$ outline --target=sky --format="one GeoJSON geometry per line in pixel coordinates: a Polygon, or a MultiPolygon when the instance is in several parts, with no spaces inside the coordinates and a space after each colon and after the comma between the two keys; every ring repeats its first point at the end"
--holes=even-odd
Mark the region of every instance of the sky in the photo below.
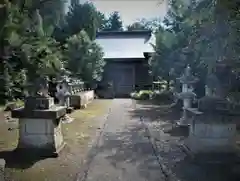
{"type": "MultiPolygon", "coordinates": [[[[160,18],[162,19],[166,13],[167,9],[167,0],[88,0],[88,1],[93,3],[96,7],[96,8],[107,16],[114,11],[118,11],[120,13],[124,26],[131,24],[139,19],[146,18],[144,19],[160,18]]],[[[85,0],[80,0],[80,2],[83,2],[87,0],[85,0]]]]}

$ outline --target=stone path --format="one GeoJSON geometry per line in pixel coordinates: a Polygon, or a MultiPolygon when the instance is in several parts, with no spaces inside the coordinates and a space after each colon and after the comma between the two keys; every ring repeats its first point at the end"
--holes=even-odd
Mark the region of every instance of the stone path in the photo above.
{"type": "Polygon", "coordinates": [[[132,101],[129,99],[116,99],[114,101],[104,127],[95,146],[90,150],[85,167],[81,173],[79,174],[78,181],[152,181],[164,181],[165,177],[162,171],[152,145],[147,136],[145,128],[140,119],[131,117],[130,112],[133,108],[132,101]]]}
{"type": "MultiPolygon", "coordinates": [[[[95,145],[90,151],[84,168],[79,174],[77,181],[164,181],[239,181],[239,174],[235,174],[239,167],[233,172],[232,166],[228,165],[210,164],[198,164],[193,161],[180,146],[184,137],[173,132],[170,132],[172,122],[167,119],[160,113],[158,108],[151,105],[136,105],[131,99],[115,99],[105,123],[104,128],[100,130],[100,135],[97,140],[95,145]]],[[[170,108],[164,108],[166,111],[170,108]]]]}

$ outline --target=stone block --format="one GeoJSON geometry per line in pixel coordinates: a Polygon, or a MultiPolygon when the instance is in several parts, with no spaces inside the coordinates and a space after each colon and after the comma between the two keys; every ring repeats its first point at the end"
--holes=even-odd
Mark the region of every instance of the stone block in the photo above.
{"type": "Polygon", "coordinates": [[[198,123],[190,125],[189,135],[187,139],[185,140],[185,144],[191,152],[195,154],[198,153],[220,152],[223,153],[233,153],[237,150],[235,150],[236,146],[236,124],[230,123],[199,123],[198,121],[198,123]]]}
{"type": "Polygon", "coordinates": [[[11,116],[14,118],[25,118],[42,119],[50,119],[54,120],[59,118],[66,114],[66,107],[62,106],[54,106],[49,109],[41,110],[31,110],[23,108],[19,108],[14,110],[11,112],[11,116]]]}
{"type": "Polygon", "coordinates": [[[18,149],[27,150],[31,149],[37,151],[43,150],[43,152],[56,153],[60,151],[63,147],[64,143],[61,129],[61,125],[60,118],[66,114],[66,107],[56,106],[51,106],[51,108],[42,110],[32,110],[23,108],[12,110],[12,118],[19,118],[19,136],[18,149]]]}
{"type": "Polygon", "coordinates": [[[40,109],[41,110],[48,109],[52,106],[54,105],[54,98],[50,97],[30,97],[32,96],[25,98],[25,106],[24,104],[25,109],[30,110],[36,110],[40,109]]]}
{"type": "Polygon", "coordinates": [[[70,103],[70,107],[75,107],[73,108],[79,109],[85,107],[91,102],[93,101],[94,97],[94,91],[92,90],[88,91],[86,91],[80,92],[76,94],[72,95],[69,97],[70,103]]]}
{"type": "Polygon", "coordinates": [[[19,121],[19,136],[18,149],[37,149],[49,152],[55,153],[59,152],[62,148],[64,144],[61,128],[61,123],[56,122],[51,119],[39,119],[25,118],[21,118],[19,121]]]}
{"type": "Polygon", "coordinates": [[[75,94],[73,95],[72,95],[69,97],[70,107],[72,107],[76,109],[80,109],[81,107],[81,102],[82,104],[81,100],[81,96],[79,94],[75,94]]]}

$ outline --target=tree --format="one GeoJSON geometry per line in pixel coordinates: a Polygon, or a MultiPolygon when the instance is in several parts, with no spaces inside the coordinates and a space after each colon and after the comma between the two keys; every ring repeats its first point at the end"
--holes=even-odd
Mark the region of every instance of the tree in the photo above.
{"type": "Polygon", "coordinates": [[[150,64],[152,68],[152,72],[155,77],[159,77],[167,81],[169,86],[170,80],[175,80],[178,75],[179,77],[184,68],[189,63],[193,69],[199,68],[200,62],[200,56],[199,52],[201,52],[197,46],[193,47],[193,45],[197,44],[195,39],[192,38],[193,34],[197,32],[197,19],[193,19],[196,17],[195,9],[197,5],[192,3],[190,6],[187,6],[180,1],[176,1],[172,0],[174,1],[170,1],[171,5],[166,17],[163,21],[164,25],[160,24],[159,25],[156,32],[156,44],[154,47],[155,53],[151,59],[150,64]]]}
{"type": "Polygon", "coordinates": [[[40,15],[42,16],[44,24],[44,26],[57,26],[64,22],[65,14],[65,10],[66,0],[49,0],[41,6],[40,11],[40,15]]]}
{"type": "Polygon", "coordinates": [[[162,27],[162,23],[161,19],[157,18],[148,19],[142,18],[144,19],[140,19],[139,22],[141,24],[148,30],[151,30],[153,32],[157,31],[160,26],[160,28],[162,27]]]}
{"type": "Polygon", "coordinates": [[[97,15],[98,23],[98,31],[104,31],[102,30],[107,29],[108,25],[108,20],[104,14],[99,11],[97,12],[98,16],[97,15]]]}
{"type": "Polygon", "coordinates": [[[65,46],[66,50],[65,52],[66,62],[66,67],[72,72],[74,76],[79,78],[87,82],[91,82],[95,80],[101,80],[101,75],[103,71],[104,62],[103,59],[103,53],[101,47],[95,43],[91,41],[87,34],[83,29],[81,32],[68,38],[67,42],[65,46]]]}
{"type": "Polygon", "coordinates": [[[140,22],[136,22],[128,26],[127,27],[128,32],[129,31],[140,30],[148,30],[147,27],[146,27],[142,24],[140,22]]]}
{"type": "Polygon", "coordinates": [[[55,74],[60,69],[61,61],[61,53],[55,40],[51,38],[45,30],[42,18],[38,10],[34,9],[31,4],[24,4],[25,7],[29,7],[26,10],[22,11],[22,6],[8,2],[5,4],[4,9],[0,10],[5,16],[0,16],[5,18],[3,24],[1,24],[0,42],[2,43],[0,55],[1,60],[1,79],[3,80],[3,84],[0,85],[1,98],[5,100],[10,100],[18,94],[23,92],[21,90],[26,82],[24,82],[26,76],[28,81],[33,81],[37,77],[44,75],[55,74]],[[7,95],[6,93],[12,93],[7,95]]]}
{"type": "Polygon", "coordinates": [[[106,21],[105,16],[96,10],[94,6],[90,3],[81,4],[76,0],[72,2],[71,10],[66,17],[66,22],[60,19],[65,19],[63,11],[63,7],[64,1],[52,0],[22,0],[20,1],[5,1],[0,4],[0,14],[1,18],[0,25],[0,77],[1,81],[0,88],[0,102],[1,104],[16,98],[22,98],[26,83],[33,83],[37,77],[45,76],[52,76],[56,77],[60,72],[63,65],[67,67],[72,71],[74,75],[86,81],[91,82],[95,80],[100,80],[104,65],[102,48],[91,40],[95,39],[96,28],[104,28],[106,21]],[[64,42],[67,42],[65,51],[63,46],[64,42]]]}
{"type": "Polygon", "coordinates": [[[110,16],[108,20],[108,22],[105,29],[103,30],[106,31],[123,31],[123,24],[120,16],[118,12],[114,11],[116,12],[113,12],[110,16]]]}
{"type": "Polygon", "coordinates": [[[98,13],[96,9],[92,3],[86,3],[82,4],[78,2],[72,2],[71,6],[66,18],[67,24],[67,25],[68,26],[64,27],[64,31],[67,31],[69,37],[70,36],[76,34],[82,30],[84,30],[88,35],[91,40],[92,40],[95,38],[97,29],[99,24],[98,13]]]}
{"type": "MultiPolygon", "coordinates": [[[[182,73],[184,67],[188,64],[190,64],[196,74],[202,82],[202,89],[204,86],[207,74],[216,73],[220,77],[218,67],[219,63],[226,65],[226,66],[231,67],[232,71],[238,74],[236,69],[239,67],[238,59],[239,55],[238,50],[238,35],[237,26],[239,19],[239,14],[236,8],[236,2],[219,1],[215,2],[214,0],[210,1],[206,0],[198,1],[193,0],[187,4],[180,0],[171,0],[169,10],[163,22],[164,26],[160,25],[157,33],[156,40],[155,53],[150,62],[152,69],[152,73],[165,79],[168,78],[167,73],[174,70],[175,76],[171,78],[174,79],[182,73]],[[165,35],[170,33],[170,37],[165,35]],[[170,43],[170,47],[166,45],[170,43]]],[[[232,77],[230,72],[225,80],[221,76],[222,86],[229,85],[230,88],[228,78],[232,77]]],[[[228,90],[227,86],[223,89],[228,90]]]]}

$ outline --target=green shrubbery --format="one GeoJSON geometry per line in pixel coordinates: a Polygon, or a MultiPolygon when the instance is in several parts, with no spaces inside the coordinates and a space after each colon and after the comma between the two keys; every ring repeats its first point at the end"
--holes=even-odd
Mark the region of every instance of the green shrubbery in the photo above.
{"type": "Polygon", "coordinates": [[[131,98],[139,100],[146,100],[151,99],[151,98],[153,94],[154,93],[150,90],[139,90],[141,91],[136,92],[138,91],[131,93],[131,98]]]}

